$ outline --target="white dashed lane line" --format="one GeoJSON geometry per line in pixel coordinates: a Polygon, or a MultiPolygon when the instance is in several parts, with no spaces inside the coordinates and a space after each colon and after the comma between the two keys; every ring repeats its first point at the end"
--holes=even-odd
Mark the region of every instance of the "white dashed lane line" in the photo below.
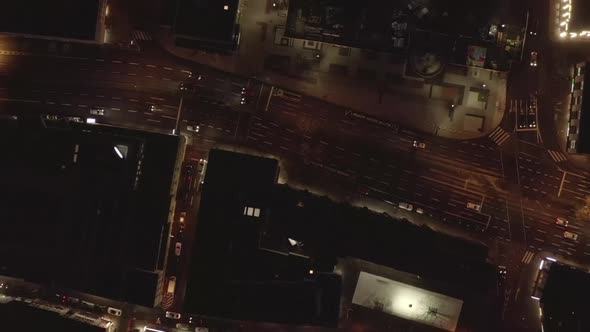
{"type": "Polygon", "coordinates": [[[147,64],[146,66],[151,68],[155,68],[156,66],[155,65],[147,64]]]}
{"type": "Polygon", "coordinates": [[[112,60],[112,63],[116,63],[120,64],[123,62],[119,60],[112,60]]]}
{"type": "Polygon", "coordinates": [[[168,67],[162,67],[166,70],[174,70],[172,68],[168,67]]]}
{"type": "Polygon", "coordinates": [[[146,120],[149,122],[154,122],[159,123],[160,121],[161,120],[150,119],[152,118],[146,120]]]}
{"type": "Polygon", "coordinates": [[[129,62],[130,65],[139,65],[139,63],[135,62],[129,62]]]}

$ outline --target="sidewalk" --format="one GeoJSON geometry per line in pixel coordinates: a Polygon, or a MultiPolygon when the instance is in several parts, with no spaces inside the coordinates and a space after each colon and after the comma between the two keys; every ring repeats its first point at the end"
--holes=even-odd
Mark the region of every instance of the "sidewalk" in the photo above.
{"type": "Polygon", "coordinates": [[[489,133],[501,122],[506,104],[506,75],[479,68],[450,68],[436,82],[426,83],[422,80],[405,75],[406,64],[403,60],[395,63],[390,55],[369,53],[358,49],[344,48],[317,42],[313,43],[284,37],[281,32],[285,22],[284,12],[268,11],[264,1],[250,2],[242,7],[241,25],[242,37],[239,51],[232,57],[175,47],[172,34],[163,28],[156,37],[163,48],[174,55],[241,76],[254,77],[263,81],[366,113],[429,134],[435,134],[442,137],[461,139],[481,137],[489,133]],[[454,114],[450,116],[449,111],[451,103],[456,105],[454,114]],[[321,60],[314,59],[314,54],[321,54],[321,60]],[[273,66],[272,60],[279,60],[273,66]]]}

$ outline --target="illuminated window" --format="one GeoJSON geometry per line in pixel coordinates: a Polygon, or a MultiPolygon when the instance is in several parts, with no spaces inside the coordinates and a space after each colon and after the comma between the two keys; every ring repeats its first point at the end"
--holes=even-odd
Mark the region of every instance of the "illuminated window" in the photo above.
{"type": "Polygon", "coordinates": [[[261,212],[260,208],[247,207],[247,205],[244,209],[243,214],[247,216],[250,216],[258,218],[260,217],[260,212],[261,212]]]}

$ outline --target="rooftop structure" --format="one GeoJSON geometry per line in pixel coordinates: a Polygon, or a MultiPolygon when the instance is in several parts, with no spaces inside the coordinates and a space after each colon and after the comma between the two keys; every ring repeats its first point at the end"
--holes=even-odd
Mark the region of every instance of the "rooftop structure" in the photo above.
{"type": "Polygon", "coordinates": [[[574,65],[574,76],[572,81],[569,111],[569,117],[567,137],[566,151],[570,153],[590,153],[590,88],[589,90],[590,79],[588,62],[582,62],[574,65]]]}
{"type": "Polygon", "coordinates": [[[1,123],[0,147],[4,152],[3,171],[0,175],[0,196],[5,197],[0,214],[3,231],[0,240],[0,260],[3,275],[20,278],[33,282],[67,288],[104,297],[147,306],[157,305],[160,294],[156,292],[160,272],[163,268],[166,247],[171,186],[178,142],[178,137],[100,126],[52,121],[44,128],[36,122],[20,120],[1,123]]]}
{"type": "Polygon", "coordinates": [[[86,1],[68,0],[39,1],[33,0],[22,0],[18,1],[3,2],[0,14],[0,33],[9,33],[21,35],[32,35],[44,38],[93,42],[103,42],[106,0],[90,0],[86,1]]]}
{"type": "Polygon", "coordinates": [[[179,0],[173,26],[173,31],[177,35],[175,41],[176,45],[181,47],[201,49],[223,50],[228,51],[235,49],[239,42],[238,8],[239,4],[239,0],[226,0],[222,1],[212,0],[179,0]]]}

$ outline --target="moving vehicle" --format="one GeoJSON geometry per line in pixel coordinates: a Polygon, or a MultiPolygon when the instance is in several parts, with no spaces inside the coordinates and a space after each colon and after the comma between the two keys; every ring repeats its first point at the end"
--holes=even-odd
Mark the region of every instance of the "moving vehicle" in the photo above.
{"type": "Polygon", "coordinates": [[[59,117],[56,115],[46,115],[45,114],[44,119],[49,120],[59,120],[59,117]]]}
{"type": "Polygon", "coordinates": [[[201,80],[203,77],[203,75],[199,73],[196,73],[191,71],[190,73],[189,71],[189,78],[191,78],[197,80],[201,80]]]}
{"type": "Polygon", "coordinates": [[[186,216],[186,212],[184,211],[182,212],[180,212],[179,222],[182,223],[184,223],[186,216]]]}
{"type": "Polygon", "coordinates": [[[182,323],[177,323],[176,326],[177,329],[186,330],[190,330],[190,325],[182,323]]]}
{"type": "Polygon", "coordinates": [[[579,236],[578,234],[567,231],[565,231],[563,235],[564,237],[572,240],[577,241],[579,236]]]}
{"type": "Polygon", "coordinates": [[[176,282],[176,278],[175,276],[171,276],[168,282],[167,293],[169,293],[173,294],[175,290],[176,282]]]}
{"type": "Polygon", "coordinates": [[[531,53],[530,62],[530,66],[535,67],[537,66],[538,54],[538,53],[534,51],[532,52],[531,53]]]}
{"type": "Polygon", "coordinates": [[[122,316],[122,310],[116,308],[110,307],[108,307],[107,312],[109,314],[117,316],[122,316]]]}
{"type": "Polygon", "coordinates": [[[424,210],[421,208],[416,208],[416,211],[415,212],[419,214],[424,214],[424,210]]]}
{"type": "Polygon", "coordinates": [[[466,207],[468,208],[466,209],[476,210],[474,211],[480,212],[481,210],[481,205],[475,203],[469,202],[468,202],[466,207]]]}
{"type": "Polygon", "coordinates": [[[150,105],[148,108],[148,112],[155,112],[157,109],[155,105],[150,105]]]}
{"type": "Polygon", "coordinates": [[[410,203],[401,202],[398,204],[399,208],[410,211],[414,210],[413,209],[413,205],[409,204],[410,203]]]}
{"type": "Polygon", "coordinates": [[[181,255],[182,243],[180,242],[176,242],[175,247],[175,254],[176,256],[180,256],[181,255]]]}
{"type": "Polygon", "coordinates": [[[104,115],[105,112],[103,108],[93,108],[90,110],[90,114],[95,115],[105,116],[104,115]]]}
{"type": "Polygon", "coordinates": [[[565,219],[560,217],[557,217],[557,219],[556,224],[562,226],[567,227],[568,225],[568,220],[565,219]]]}
{"type": "Polygon", "coordinates": [[[185,82],[181,83],[180,82],[179,89],[180,91],[185,92],[195,92],[195,88],[194,84],[185,82]]]}
{"type": "Polygon", "coordinates": [[[177,320],[181,318],[181,314],[179,313],[168,311],[166,311],[165,316],[167,318],[175,319],[177,320]]]}
{"type": "Polygon", "coordinates": [[[188,131],[192,131],[197,133],[201,130],[200,129],[199,125],[188,125],[187,128],[188,131]]]}
{"type": "Polygon", "coordinates": [[[417,140],[414,140],[412,144],[413,147],[416,148],[425,149],[426,145],[425,143],[417,140]]]}
{"type": "Polygon", "coordinates": [[[251,89],[244,87],[242,87],[241,92],[241,97],[240,104],[243,105],[248,104],[250,101],[252,96],[252,92],[251,89]]]}

